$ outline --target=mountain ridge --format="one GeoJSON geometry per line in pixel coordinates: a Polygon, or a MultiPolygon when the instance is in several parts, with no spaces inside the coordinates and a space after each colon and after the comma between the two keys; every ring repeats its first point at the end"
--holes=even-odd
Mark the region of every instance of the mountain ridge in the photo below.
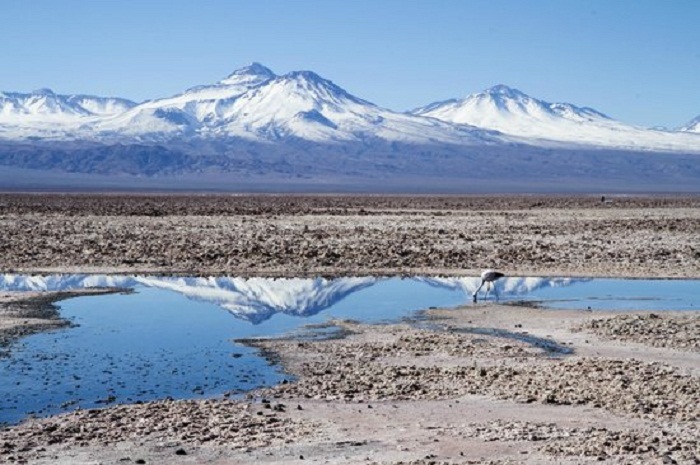
{"type": "Polygon", "coordinates": [[[288,138],[327,143],[333,143],[376,139],[424,144],[470,145],[487,143],[522,144],[539,146],[580,145],[621,149],[700,152],[700,139],[693,137],[700,124],[688,125],[676,132],[636,127],[615,121],[597,110],[568,103],[551,103],[532,97],[517,89],[501,84],[463,98],[436,102],[404,113],[388,110],[347,92],[343,88],[312,71],[293,71],[280,75],[259,63],[255,62],[231,73],[214,84],[195,86],[173,96],[136,103],[126,99],[80,95],[60,95],[48,90],[40,90],[30,94],[0,92],[0,140],[46,139],[61,140],[86,140],[110,142],[135,140],[139,142],[159,143],[182,138],[238,138],[275,143],[288,138]]]}
{"type": "Polygon", "coordinates": [[[685,151],[698,152],[698,141],[694,138],[689,138],[681,132],[644,128],[625,124],[615,120],[601,112],[590,107],[583,107],[567,103],[550,103],[530,96],[516,89],[501,84],[460,99],[451,99],[432,103],[412,110],[411,114],[435,118],[447,122],[459,124],[468,124],[485,129],[491,129],[533,144],[553,142],[622,149],[674,151],[685,151]]]}
{"type": "Polygon", "coordinates": [[[0,138],[7,140],[48,139],[55,140],[85,140],[111,143],[128,141],[162,143],[185,137],[195,139],[243,139],[276,143],[284,139],[294,139],[325,143],[366,141],[376,139],[399,142],[463,145],[500,142],[500,137],[492,131],[486,131],[464,125],[456,125],[388,110],[353,95],[312,71],[293,71],[279,76],[258,62],[235,71],[215,84],[196,86],[174,96],[147,101],[109,114],[67,109],[60,125],[49,125],[53,118],[36,118],[29,126],[19,119],[7,118],[0,127],[0,138]]]}
{"type": "Polygon", "coordinates": [[[437,102],[410,112],[394,112],[354,95],[312,71],[294,71],[281,75],[255,62],[211,84],[192,87],[172,96],[138,103],[83,95],[63,96],[44,89],[32,94],[0,93],[0,166],[21,170],[31,170],[35,179],[23,183],[8,173],[1,184],[40,186],[50,172],[100,176],[96,183],[131,183],[128,177],[148,176],[154,186],[167,177],[179,188],[176,179],[199,177],[191,185],[206,185],[205,179],[214,177],[234,187],[255,178],[266,185],[309,185],[329,189],[342,178],[343,189],[394,189],[433,190],[448,184],[451,191],[494,185],[500,188],[535,189],[539,186],[560,186],[565,190],[591,190],[615,182],[615,189],[643,189],[697,190],[700,185],[700,134],[689,131],[660,131],[621,124],[595,109],[564,103],[548,103],[501,84],[466,98],[437,102]],[[463,110],[468,101],[465,120],[452,113],[463,110]],[[127,176],[105,182],[106,176],[127,176]]]}
{"type": "Polygon", "coordinates": [[[42,88],[29,93],[13,92],[6,92],[0,91],[0,123],[8,120],[13,116],[26,116],[53,115],[61,113],[87,117],[94,116],[105,116],[120,113],[139,104],[130,100],[118,97],[106,97],[83,94],[58,94],[47,88],[42,88]]]}

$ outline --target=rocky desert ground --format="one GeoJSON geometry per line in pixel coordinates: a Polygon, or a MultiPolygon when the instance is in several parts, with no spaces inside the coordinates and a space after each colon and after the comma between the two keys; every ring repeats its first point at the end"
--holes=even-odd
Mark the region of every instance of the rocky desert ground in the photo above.
{"type": "Polygon", "coordinates": [[[207,195],[192,196],[150,195],[0,195],[0,250],[3,271],[72,271],[295,276],[393,274],[477,274],[484,268],[499,268],[512,275],[566,275],[682,277],[700,275],[700,197],[606,197],[603,203],[602,197],[476,196],[279,196],[207,195]]]}
{"type": "MultiPolygon", "coordinates": [[[[343,337],[324,340],[284,339],[247,341],[290,372],[289,381],[238,400],[164,401],[73,412],[0,429],[0,463],[167,463],[572,464],[585,463],[640,464],[700,464],[700,316],[695,312],[634,312],[558,311],[482,302],[455,309],[430,309],[414,320],[384,325],[364,325],[349,321],[335,321],[343,337]]],[[[477,275],[482,268],[493,267],[512,275],[667,277],[700,278],[700,197],[670,197],[494,197],[58,195],[0,195],[0,244],[3,271],[41,272],[45,271],[265,275],[278,276],[376,274],[477,275]]],[[[33,305],[7,303],[25,297],[5,294],[0,314],[14,329],[32,326],[33,305]]],[[[58,314],[42,313],[43,324],[62,324],[58,314]]],[[[24,333],[3,332],[5,345],[24,333]]],[[[39,295],[37,309],[52,296],[39,295]]]]}

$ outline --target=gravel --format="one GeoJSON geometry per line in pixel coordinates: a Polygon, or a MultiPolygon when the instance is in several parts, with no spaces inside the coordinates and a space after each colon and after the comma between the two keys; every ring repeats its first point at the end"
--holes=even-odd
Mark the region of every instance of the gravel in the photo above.
{"type": "Polygon", "coordinates": [[[602,205],[597,197],[505,197],[265,196],[136,196],[24,195],[0,195],[0,247],[4,270],[78,270],[204,274],[273,275],[296,276],[326,274],[476,273],[483,268],[501,268],[512,274],[576,274],[618,276],[700,276],[700,197],[619,198],[602,205]]]}
{"type": "Polygon", "coordinates": [[[492,338],[486,344],[483,337],[426,330],[404,329],[400,326],[358,326],[353,331],[379,332],[381,336],[374,340],[353,341],[353,336],[345,340],[301,342],[262,340],[254,344],[270,352],[282,354],[311,352],[317,356],[306,356],[301,364],[288,364],[287,368],[300,378],[299,382],[283,384],[269,391],[270,395],[280,398],[305,398],[349,401],[386,400],[451,399],[470,394],[480,394],[527,403],[537,402],[549,404],[586,405],[649,419],[691,422],[700,420],[700,379],[682,374],[674,368],[655,362],[585,358],[562,359],[556,358],[541,359],[542,352],[492,338]],[[429,346],[435,352],[458,358],[463,363],[417,365],[410,357],[402,359],[409,364],[401,364],[402,356],[421,354],[429,346]],[[479,361],[513,356],[523,362],[529,356],[538,363],[504,364],[496,364],[479,361]]]}
{"type": "MultiPolygon", "coordinates": [[[[404,402],[408,409],[413,401],[456,401],[474,395],[520,403],[593,408],[624,418],[635,419],[630,428],[595,426],[576,427],[514,419],[464,424],[440,424],[438,437],[475,438],[485,442],[526,442],[544,457],[634,464],[655,463],[700,463],[700,401],[700,380],[662,363],[569,356],[559,358],[519,341],[449,330],[439,331],[402,324],[372,326],[338,321],[347,337],[328,340],[248,340],[282,362],[297,379],[251,393],[247,401],[214,400],[194,401],[163,401],[88,410],[23,423],[0,431],[0,462],[17,464],[45,456],[49,447],[53,455],[75,447],[106,446],[127,442],[138,444],[167,444],[173,452],[200,448],[205,445],[236,452],[292,444],[306,438],[323,438],[323,425],[294,416],[301,404],[323,402],[362,405],[366,412],[372,403],[404,402]]],[[[418,460],[380,463],[484,463],[501,464],[525,462],[502,460],[476,462],[439,460],[431,456],[418,460]]],[[[537,463],[534,457],[526,463],[537,463]]]]}
{"type": "Polygon", "coordinates": [[[354,335],[345,340],[298,342],[272,340],[255,343],[268,351],[287,354],[288,368],[300,378],[298,382],[284,384],[263,393],[277,399],[309,399],[363,403],[378,402],[457,399],[470,395],[482,395],[516,402],[579,406],[600,409],[622,416],[640,419],[648,428],[613,429],[602,427],[564,428],[552,423],[534,423],[523,421],[501,421],[457,427],[442,426],[449,434],[489,441],[524,441],[538,443],[537,450],[550,457],[587,457],[608,463],[700,463],[700,378],[682,374],[675,368],[655,362],[577,357],[561,358],[549,357],[544,353],[518,346],[505,350],[506,343],[495,338],[477,339],[468,335],[417,329],[399,325],[376,327],[353,327],[354,335]],[[442,362],[420,366],[412,363],[416,358],[442,356],[442,362]],[[429,346],[433,348],[431,355],[426,354],[429,346]],[[485,362],[494,358],[500,362],[485,362]]]}
{"type": "MultiPolygon", "coordinates": [[[[381,274],[478,274],[479,269],[495,267],[514,275],[551,275],[700,277],[700,197],[615,197],[604,205],[598,197],[576,197],[246,196],[44,195],[0,194],[0,249],[4,271],[85,271],[289,276],[381,274]]],[[[321,425],[294,416],[294,406],[308,398],[320,403],[354,404],[373,402],[454,401],[473,395],[519,403],[594,410],[627,420],[633,427],[574,427],[515,419],[451,426],[450,434],[489,441],[536,443],[537,451],[555,462],[601,461],[607,463],[700,463],[698,423],[700,419],[700,380],[662,363],[636,360],[553,355],[522,342],[446,329],[441,331],[404,325],[372,326],[345,324],[348,338],[322,341],[266,340],[249,342],[282,361],[297,380],[255,393],[247,400],[162,401],[75,412],[0,429],[0,463],[21,463],[84,447],[108,448],[113,444],[168,445],[174,457],[193,457],[196,448],[206,445],[236,451],[281,446],[311,437],[319,439],[321,425]]],[[[611,339],[698,353],[698,318],[645,314],[591,320],[577,328],[611,339]]],[[[534,457],[520,460],[445,461],[428,455],[423,459],[381,462],[397,464],[464,463],[538,463],[534,457]]],[[[22,335],[0,331],[0,345],[22,335]]],[[[6,313],[5,317],[31,318],[31,313],[6,313]]]]}
{"type": "Polygon", "coordinates": [[[243,449],[288,443],[310,434],[315,430],[314,425],[287,418],[285,404],[252,404],[223,400],[179,401],[166,400],[133,405],[125,405],[104,409],[79,410],[71,413],[25,423],[10,429],[0,430],[0,463],[20,463],[36,457],[41,457],[47,446],[58,444],[66,448],[87,446],[96,444],[107,445],[125,441],[167,443],[178,449],[184,446],[198,447],[205,444],[233,449],[243,449]]]}
{"type": "Polygon", "coordinates": [[[653,313],[634,315],[622,315],[610,318],[593,319],[577,327],[577,331],[589,331],[604,338],[608,339],[640,343],[656,347],[671,348],[695,352],[700,352],[700,315],[691,314],[682,317],[678,316],[671,317],[653,313]]]}
{"type": "Polygon", "coordinates": [[[571,428],[562,428],[553,423],[533,423],[525,421],[499,421],[482,424],[471,424],[452,433],[468,437],[477,438],[487,441],[534,441],[542,444],[536,449],[546,454],[558,457],[594,457],[601,461],[614,457],[620,462],[641,464],[658,463],[696,463],[700,458],[700,435],[696,425],[688,425],[683,428],[661,424],[656,427],[643,430],[631,430],[617,431],[601,427],[571,428]]]}

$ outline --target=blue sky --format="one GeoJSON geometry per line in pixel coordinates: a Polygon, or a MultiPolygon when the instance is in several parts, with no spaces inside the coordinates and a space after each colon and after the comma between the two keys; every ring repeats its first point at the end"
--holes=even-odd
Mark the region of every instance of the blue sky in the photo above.
{"type": "Polygon", "coordinates": [[[234,70],[257,60],[279,74],[294,70],[311,69],[354,94],[382,106],[401,111],[448,98],[461,97],[502,82],[540,99],[590,106],[624,122],[640,125],[678,127],[700,113],[700,1],[599,0],[349,0],[262,0],[252,1],[216,0],[4,0],[0,3],[2,58],[0,69],[0,91],[29,91],[47,86],[57,92],[122,96],[138,101],[172,95],[191,86],[215,82],[234,70]]]}

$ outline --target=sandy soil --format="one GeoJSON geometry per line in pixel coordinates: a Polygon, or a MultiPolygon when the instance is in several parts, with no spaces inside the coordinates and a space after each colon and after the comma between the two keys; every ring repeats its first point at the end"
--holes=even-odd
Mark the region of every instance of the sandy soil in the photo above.
{"type": "MultiPolygon", "coordinates": [[[[413,324],[370,326],[338,321],[347,337],[323,341],[297,340],[248,341],[288,368],[295,380],[239,400],[167,401],[80,411],[0,429],[0,463],[126,464],[131,463],[201,463],[562,464],[597,463],[624,464],[700,463],[700,353],[697,314],[632,312],[627,314],[539,309],[481,303],[454,310],[433,309],[413,324]]],[[[599,197],[277,197],[217,196],[213,197],[0,195],[0,246],[4,271],[76,271],[267,275],[362,274],[478,274],[481,268],[496,267],[512,275],[547,275],[700,277],[700,198],[615,197],[602,203],[599,197]]],[[[33,328],[33,315],[9,312],[6,304],[0,328],[33,328]]],[[[41,313],[37,330],[61,321],[41,313]]]]}

